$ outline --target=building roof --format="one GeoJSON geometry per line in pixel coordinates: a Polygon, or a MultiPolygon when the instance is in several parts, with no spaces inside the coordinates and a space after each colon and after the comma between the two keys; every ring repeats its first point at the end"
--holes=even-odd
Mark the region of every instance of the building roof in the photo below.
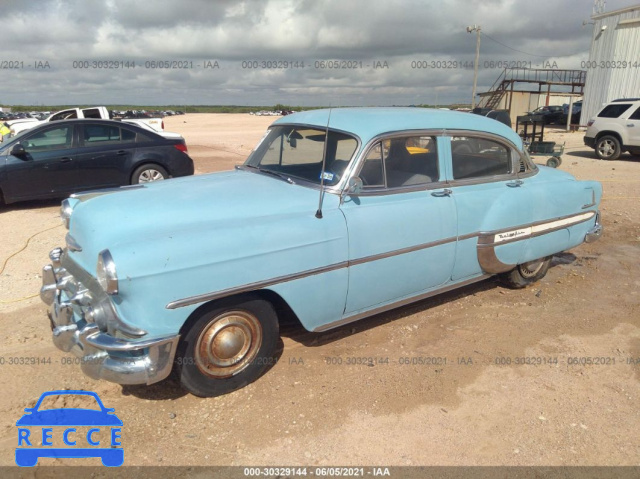
{"type": "Polygon", "coordinates": [[[631,6],[616,10],[609,12],[605,12],[600,14],[592,15],[592,19],[596,20],[604,18],[611,16],[618,15],[630,12],[636,10],[640,10],[640,5],[635,5],[631,6]]]}

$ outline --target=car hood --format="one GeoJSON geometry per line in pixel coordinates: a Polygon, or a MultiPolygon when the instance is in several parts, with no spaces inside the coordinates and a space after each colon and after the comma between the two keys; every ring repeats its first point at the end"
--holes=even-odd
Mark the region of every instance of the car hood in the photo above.
{"type": "MultiPolygon", "coordinates": [[[[319,190],[294,184],[266,175],[240,170],[230,171],[168,180],[149,184],[139,188],[127,188],[98,196],[76,203],[71,219],[69,234],[83,251],[70,252],[70,257],[88,271],[95,271],[97,255],[103,249],[115,249],[136,244],[136,248],[128,247],[128,251],[137,250],[139,245],[150,244],[157,240],[184,239],[189,240],[206,235],[213,235],[221,228],[240,228],[268,223],[273,224],[277,219],[301,216],[313,216],[316,212],[319,196],[319,190]]],[[[326,193],[323,204],[325,209],[339,208],[339,196],[326,193]]]]}

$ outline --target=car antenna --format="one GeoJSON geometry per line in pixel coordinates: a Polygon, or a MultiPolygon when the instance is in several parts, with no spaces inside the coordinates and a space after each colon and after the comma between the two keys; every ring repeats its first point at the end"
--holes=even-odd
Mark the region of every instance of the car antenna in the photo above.
{"type": "Polygon", "coordinates": [[[328,139],[330,118],[332,109],[330,107],[328,116],[323,149],[322,166],[320,180],[321,178],[320,187],[320,191],[318,207],[315,216],[319,219],[323,219],[322,208],[322,204],[324,192],[324,178],[326,162],[326,158],[328,139]]]}

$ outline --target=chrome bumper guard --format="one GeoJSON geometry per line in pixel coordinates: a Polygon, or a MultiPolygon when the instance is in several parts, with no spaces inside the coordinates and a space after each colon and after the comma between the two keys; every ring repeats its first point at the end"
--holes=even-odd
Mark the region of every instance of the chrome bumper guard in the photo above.
{"type": "Polygon", "coordinates": [[[600,211],[596,215],[596,220],[594,225],[587,233],[584,241],[587,243],[592,243],[598,240],[602,235],[603,231],[603,227],[600,221],[600,211]]]}
{"type": "Polygon", "coordinates": [[[170,374],[177,346],[179,335],[174,335],[145,339],[127,339],[116,337],[100,330],[99,326],[91,319],[91,295],[86,293],[86,288],[61,265],[62,249],[56,248],[50,254],[53,265],[48,265],[43,268],[43,284],[40,294],[42,300],[51,307],[48,314],[53,332],[53,342],[60,350],[73,353],[80,361],[82,372],[94,379],[102,379],[121,384],[152,384],[163,380],[170,374]]]}

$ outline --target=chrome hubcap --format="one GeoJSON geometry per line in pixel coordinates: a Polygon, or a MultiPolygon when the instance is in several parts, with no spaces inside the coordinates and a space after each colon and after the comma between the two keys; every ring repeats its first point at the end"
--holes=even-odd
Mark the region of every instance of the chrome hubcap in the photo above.
{"type": "Polygon", "coordinates": [[[612,141],[611,140],[607,140],[600,143],[598,150],[601,155],[606,157],[610,156],[614,153],[615,149],[615,147],[612,141]]]}
{"type": "Polygon", "coordinates": [[[157,170],[153,169],[147,169],[142,172],[139,177],[139,183],[144,183],[156,181],[163,180],[164,178],[163,174],[157,170]]]}
{"type": "Polygon", "coordinates": [[[203,374],[217,378],[223,378],[232,376],[243,370],[255,359],[262,341],[262,328],[257,318],[248,312],[240,311],[225,312],[214,319],[207,325],[198,338],[195,351],[195,358],[197,366],[203,374]]]}
{"type": "Polygon", "coordinates": [[[535,276],[541,269],[543,265],[543,261],[533,261],[525,263],[519,266],[520,274],[525,278],[531,278],[535,276]]]}

